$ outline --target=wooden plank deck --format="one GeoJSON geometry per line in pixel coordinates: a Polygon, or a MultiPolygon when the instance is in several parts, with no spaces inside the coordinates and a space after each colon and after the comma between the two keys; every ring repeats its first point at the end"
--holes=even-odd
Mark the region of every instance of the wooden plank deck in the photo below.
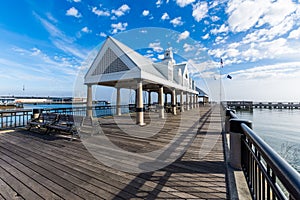
{"type": "MultiPolygon", "coordinates": [[[[114,167],[109,167],[94,158],[81,141],[70,141],[58,136],[48,136],[19,129],[0,132],[0,199],[134,199],[228,199],[228,191],[226,183],[226,165],[224,159],[219,107],[211,108],[203,107],[182,113],[176,116],[168,115],[162,130],[150,137],[144,138],[137,137],[123,133],[130,130],[133,135],[139,132],[120,117],[118,122],[124,122],[121,128],[109,117],[100,119],[101,127],[106,136],[116,145],[127,151],[141,154],[162,148],[175,138],[180,149],[185,142],[190,142],[190,146],[181,157],[171,164],[161,169],[149,172],[134,173],[118,170],[114,167]],[[179,130],[181,134],[178,138],[173,133],[179,130]]],[[[123,154],[118,154],[120,166],[125,165],[129,168],[135,166],[134,159],[122,159],[123,154]]],[[[104,145],[100,155],[108,159],[117,151],[104,145]]],[[[147,123],[160,123],[151,118],[151,112],[146,118],[147,123]]],[[[145,126],[143,131],[147,134],[151,134],[151,128],[145,126]]],[[[145,158],[136,156],[137,160],[145,158]]]]}

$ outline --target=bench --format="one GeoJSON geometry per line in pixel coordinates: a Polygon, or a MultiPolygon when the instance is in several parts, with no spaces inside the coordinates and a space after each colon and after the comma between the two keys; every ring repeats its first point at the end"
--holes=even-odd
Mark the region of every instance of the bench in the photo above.
{"type": "Polygon", "coordinates": [[[55,123],[58,117],[58,115],[54,113],[40,113],[38,117],[36,118],[31,119],[27,124],[27,130],[29,130],[29,132],[32,127],[39,128],[47,128],[47,125],[55,123]]]}
{"type": "Polygon", "coordinates": [[[74,120],[73,115],[70,115],[60,114],[55,122],[51,124],[47,124],[46,126],[47,130],[47,133],[50,133],[52,131],[64,132],[73,134],[74,135],[76,131],[75,127],[74,126],[74,120]]]}

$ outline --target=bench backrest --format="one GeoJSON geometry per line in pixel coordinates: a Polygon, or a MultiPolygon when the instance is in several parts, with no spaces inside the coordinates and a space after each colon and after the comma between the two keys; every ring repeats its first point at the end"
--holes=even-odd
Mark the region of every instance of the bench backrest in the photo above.
{"type": "Polygon", "coordinates": [[[59,124],[67,124],[65,123],[69,124],[73,124],[74,122],[74,120],[73,115],[60,114],[58,119],[57,122],[59,124]]]}
{"type": "Polygon", "coordinates": [[[40,120],[43,122],[54,122],[58,119],[58,115],[54,113],[40,113],[39,117],[39,121],[40,120]]]}

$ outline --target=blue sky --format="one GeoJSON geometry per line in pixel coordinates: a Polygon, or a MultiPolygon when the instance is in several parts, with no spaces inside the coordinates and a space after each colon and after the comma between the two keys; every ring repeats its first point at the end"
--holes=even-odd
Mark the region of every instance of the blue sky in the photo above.
{"type": "MultiPolygon", "coordinates": [[[[0,19],[0,95],[30,95],[71,96],[76,76],[82,67],[107,36],[118,37],[123,42],[134,49],[140,48],[133,38],[126,40],[126,33],[135,30],[142,32],[150,27],[161,28],[177,32],[177,36],[171,44],[177,54],[193,63],[196,70],[192,72],[197,80],[202,79],[214,89],[214,79],[219,73],[219,59],[223,58],[224,66],[221,70],[223,84],[225,92],[225,98],[231,100],[280,101],[300,101],[300,92],[298,88],[300,84],[300,2],[295,0],[228,0],[210,1],[188,0],[167,0],[129,1],[109,0],[104,1],[68,0],[27,0],[21,1],[17,0],[5,1],[1,0],[0,19]],[[205,60],[197,59],[194,51],[200,51],[208,54],[205,60]],[[227,74],[231,75],[233,79],[226,79],[227,74]]],[[[150,38],[141,46],[148,49],[142,53],[155,61],[159,61],[163,49],[168,48],[168,42],[159,38],[150,38]]]]}

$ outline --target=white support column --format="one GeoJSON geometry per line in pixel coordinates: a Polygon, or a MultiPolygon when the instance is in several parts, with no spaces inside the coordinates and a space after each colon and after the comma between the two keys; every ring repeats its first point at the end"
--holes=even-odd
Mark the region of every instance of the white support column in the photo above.
{"type": "Polygon", "coordinates": [[[184,112],[184,107],[183,100],[184,102],[183,97],[183,91],[181,91],[180,96],[180,102],[181,106],[180,109],[181,107],[181,112],[184,112]]]}
{"type": "Polygon", "coordinates": [[[136,114],[136,123],[141,126],[144,125],[145,125],[144,120],[144,114],[143,99],[142,82],[142,80],[138,80],[137,83],[137,97],[136,114]]]}
{"type": "Polygon", "coordinates": [[[177,105],[176,98],[176,90],[174,89],[172,89],[171,101],[172,111],[173,115],[177,115],[176,111],[177,107],[176,103],[177,105]]]}
{"type": "Polygon", "coordinates": [[[189,95],[187,91],[186,94],[186,110],[189,110],[189,95]]]}
{"type": "Polygon", "coordinates": [[[116,115],[120,116],[121,114],[121,99],[120,88],[117,88],[117,92],[116,103],[117,104],[116,107],[116,115]]]}
{"type": "Polygon", "coordinates": [[[92,85],[88,84],[87,87],[87,103],[86,116],[88,117],[92,117],[92,85]]]}
{"type": "Polygon", "coordinates": [[[151,91],[148,91],[148,110],[151,105],[151,91]]]}
{"type": "Polygon", "coordinates": [[[190,109],[193,109],[193,98],[191,93],[190,96],[190,109]]]}
{"type": "Polygon", "coordinates": [[[164,103],[167,104],[168,102],[167,93],[165,93],[165,99],[164,103]]]}
{"type": "Polygon", "coordinates": [[[159,86],[158,96],[159,112],[159,117],[163,119],[164,117],[164,105],[163,90],[163,86],[161,86],[163,85],[159,86]]]}

